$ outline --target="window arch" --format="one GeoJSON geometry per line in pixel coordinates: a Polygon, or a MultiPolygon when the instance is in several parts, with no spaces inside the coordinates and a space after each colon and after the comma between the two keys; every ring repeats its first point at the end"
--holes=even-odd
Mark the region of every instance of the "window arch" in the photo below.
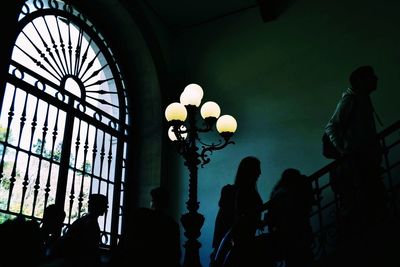
{"type": "Polygon", "coordinates": [[[67,214],[65,224],[69,225],[86,211],[88,195],[92,192],[108,195],[110,210],[99,220],[102,233],[102,245],[114,245],[121,233],[123,197],[126,170],[125,165],[127,152],[128,118],[126,92],[118,66],[108,45],[92,23],[81,13],[70,5],[57,0],[27,0],[18,20],[18,35],[13,51],[0,116],[0,220],[20,214],[28,218],[41,219],[44,207],[53,203],[64,207],[67,214]]]}

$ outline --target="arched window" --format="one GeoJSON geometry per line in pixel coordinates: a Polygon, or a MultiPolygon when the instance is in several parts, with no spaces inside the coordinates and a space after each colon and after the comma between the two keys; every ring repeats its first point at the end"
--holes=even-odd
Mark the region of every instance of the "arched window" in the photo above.
{"type": "Polygon", "coordinates": [[[111,50],[94,25],[82,14],[70,5],[58,0],[27,0],[18,21],[18,35],[11,58],[0,118],[0,223],[11,216],[22,215],[28,218],[42,219],[43,208],[52,203],[63,206],[67,214],[65,224],[69,224],[86,212],[89,193],[101,193],[107,195],[110,207],[107,213],[99,219],[102,235],[102,244],[107,245],[115,244],[121,231],[121,222],[125,176],[125,163],[127,151],[128,119],[126,94],[123,81],[111,50]]]}

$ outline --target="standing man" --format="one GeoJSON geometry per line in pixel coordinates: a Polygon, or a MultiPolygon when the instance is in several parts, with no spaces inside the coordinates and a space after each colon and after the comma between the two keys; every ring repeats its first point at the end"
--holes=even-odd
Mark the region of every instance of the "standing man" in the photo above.
{"type": "Polygon", "coordinates": [[[377,89],[377,83],[378,79],[375,74],[374,69],[370,66],[361,66],[354,70],[349,77],[350,87],[345,90],[338,104],[334,113],[324,129],[334,145],[344,158],[342,162],[331,172],[331,178],[333,189],[339,196],[343,226],[350,233],[357,229],[361,229],[379,218],[385,206],[385,189],[380,174],[381,170],[382,150],[377,134],[374,116],[374,109],[370,98],[370,94],[377,89]]]}
{"type": "Polygon", "coordinates": [[[127,213],[128,217],[128,225],[125,232],[124,232],[112,257],[110,267],[128,267],[135,266],[158,267],[162,266],[181,267],[181,255],[180,228],[179,224],[167,212],[169,196],[168,192],[159,186],[150,191],[151,201],[150,207],[142,207],[136,208],[127,213]]]}
{"type": "Polygon", "coordinates": [[[107,196],[100,194],[89,194],[88,209],[88,213],[73,222],[68,229],[68,230],[63,239],[64,241],[64,249],[66,264],[67,267],[97,267],[101,266],[100,253],[100,241],[101,235],[98,218],[106,213],[108,209],[108,200],[107,196]]]}
{"type": "Polygon", "coordinates": [[[160,246],[159,253],[155,256],[159,257],[160,261],[160,265],[175,267],[180,267],[181,256],[180,227],[178,223],[167,213],[167,211],[169,204],[169,197],[168,191],[161,187],[157,187],[150,190],[151,200],[151,209],[154,210],[155,222],[158,227],[159,233],[156,242],[158,242],[160,246]]]}

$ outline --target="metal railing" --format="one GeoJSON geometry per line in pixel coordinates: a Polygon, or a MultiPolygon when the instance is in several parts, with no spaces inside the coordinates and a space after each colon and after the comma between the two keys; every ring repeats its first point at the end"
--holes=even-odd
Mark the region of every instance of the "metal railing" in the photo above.
{"type": "MultiPolygon", "coordinates": [[[[341,160],[336,160],[318,170],[309,176],[313,184],[316,202],[310,217],[315,237],[314,251],[316,260],[317,260],[327,255],[334,250],[337,244],[337,236],[338,216],[340,218],[338,196],[332,190],[329,175],[330,171],[339,164],[341,160]]],[[[388,207],[393,216],[397,216],[399,201],[400,177],[400,121],[397,121],[378,134],[384,151],[382,167],[383,167],[381,175],[387,192],[388,207]]]]}

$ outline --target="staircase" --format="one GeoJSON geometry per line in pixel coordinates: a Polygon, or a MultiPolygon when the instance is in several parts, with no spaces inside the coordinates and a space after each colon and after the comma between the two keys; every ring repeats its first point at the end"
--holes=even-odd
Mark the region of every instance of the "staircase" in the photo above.
{"type": "Polygon", "coordinates": [[[384,151],[384,158],[382,176],[388,195],[388,199],[387,203],[388,211],[385,219],[374,226],[367,229],[359,233],[355,231],[347,234],[340,239],[338,233],[338,199],[331,189],[329,181],[329,171],[341,162],[334,161],[309,176],[313,183],[314,191],[318,201],[311,216],[311,220],[315,237],[315,244],[314,251],[316,259],[315,267],[379,266],[386,267],[400,267],[399,247],[400,237],[400,197],[399,193],[400,185],[400,122],[399,120],[382,131],[379,135],[384,151]]]}

